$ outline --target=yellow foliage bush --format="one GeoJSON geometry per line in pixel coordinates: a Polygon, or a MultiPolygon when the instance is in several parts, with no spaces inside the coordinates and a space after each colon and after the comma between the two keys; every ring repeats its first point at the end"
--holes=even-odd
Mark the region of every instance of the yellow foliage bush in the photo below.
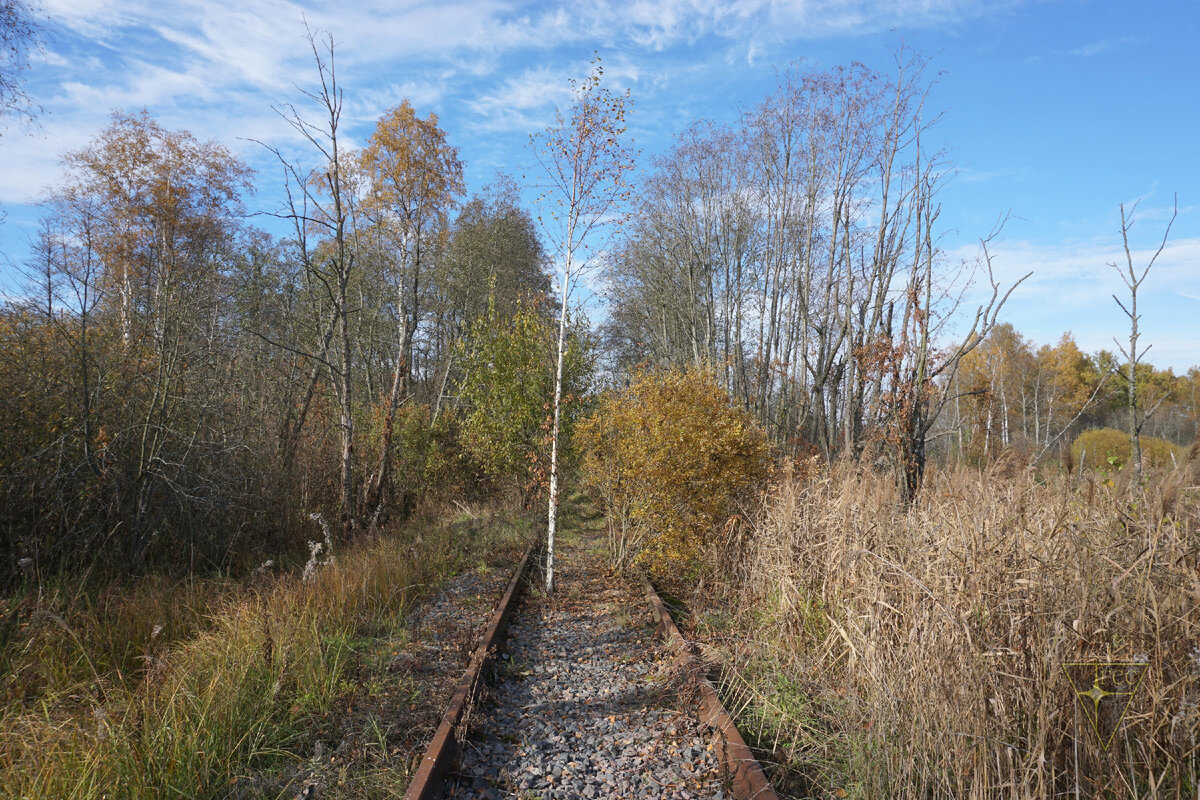
{"type": "MultiPolygon", "coordinates": [[[[1085,431],[1076,438],[1072,445],[1073,461],[1089,468],[1109,469],[1113,466],[1123,466],[1129,463],[1133,451],[1128,433],[1111,428],[1099,428],[1085,431]],[[1110,457],[1115,459],[1115,464],[1109,461],[1110,457]]],[[[1160,438],[1142,435],[1140,439],[1144,460],[1149,467],[1173,467],[1172,454],[1176,463],[1183,463],[1186,453],[1185,449],[1160,438]]]]}
{"type": "Polygon", "coordinates": [[[710,373],[695,369],[639,373],[626,389],[607,393],[578,430],[584,482],[603,505],[608,519],[610,550],[614,563],[621,568],[635,560],[656,576],[677,578],[695,569],[712,533],[728,520],[735,499],[756,491],[766,480],[769,450],[765,434],[749,414],[735,404],[710,373]]]}

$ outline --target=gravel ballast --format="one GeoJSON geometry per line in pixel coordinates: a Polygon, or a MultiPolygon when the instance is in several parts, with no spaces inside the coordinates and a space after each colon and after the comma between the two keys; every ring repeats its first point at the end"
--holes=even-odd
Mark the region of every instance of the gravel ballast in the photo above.
{"type": "Polygon", "coordinates": [[[632,582],[612,575],[588,538],[563,542],[556,561],[556,592],[547,599],[532,586],[512,620],[487,697],[473,710],[457,773],[447,780],[448,797],[494,800],[501,798],[724,798],[721,768],[711,745],[711,731],[678,701],[676,690],[683,680],[668,650],[654,640],[651,613],[632,582]]]}

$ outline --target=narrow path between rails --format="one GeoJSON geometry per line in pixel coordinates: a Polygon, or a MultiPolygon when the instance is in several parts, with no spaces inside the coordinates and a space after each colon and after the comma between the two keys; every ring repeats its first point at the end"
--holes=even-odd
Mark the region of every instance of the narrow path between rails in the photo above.
{"type": "Polygon", "coordinates": [[[603,555],[601,535],[586,530],[563,541],[556,562],[557,591],[547,598],[533,586],[512,620],[488,697],[473,712],[458,772],[447,781],[449,797],[494,800],[509,798],[724,798],[721,767],[711,747],[711,733],[676,695],[686,684],[666,647],[654,640],[654,620],[641,592],[632,582],[610,574],[603,555]]]}

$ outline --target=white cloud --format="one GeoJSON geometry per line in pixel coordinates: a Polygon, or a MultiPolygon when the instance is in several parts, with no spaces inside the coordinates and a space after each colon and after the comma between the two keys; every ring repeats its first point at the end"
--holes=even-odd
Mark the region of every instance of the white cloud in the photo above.
{"type": "Polygon", "coordinates": [[[391,83],[380,87],[367,89],[358,93],[354,109],[355,116],[365,122],[373,124],[380,116],[406,99],[410,101],[418,115],[425,116],[428,108],[440,104],[446,93],[445,84],[434,76],[426,80],[409,80],[402,83],[391,83]]]}
{"type": "Polygon", "coordinates": [[[314,76],[301,18],[315,30],[331,30],[337,43],[338,77],[346,92],[346,139],[360,138],[377,114],[407,96],[425,112],[475,114],[456,124],[463,135],[478,134],[478,162],[513,168],[512,146],[500,145],[490,133],[534,131],[549,122],[553,108],[568,99],[567,75],[583,76],[593,48],[605,54],[606,77],[615,89],[638,85],[636,125],[661,125],[678,107],[656,104],[656,98],[677,89],[679,76],[697,69],[695,42],[704,37],[718,41],[708,53],[738,52],[738,66],[779,58],[781,43],[827,35],[885,30],[892,26],[941,25],[985,13],[983,0],[580,0],[570,3],[511,0],[374,0],[348,4],[333,0],[86,0],[42,0],[52,33],[37,72],[35,101],[45,108],[38,135],[7,134],[3,141],[6,168],[0,175],[0,203],[28,203],[58,178],[60,154],[81,147],[105,125],[111,110],[148,108],[165,126],[188,129],[201,138],[214,139],[265,165],[260,149],[238,137],[261,139],[297,153],[295,133],[271,112],[271,106],[301,101],[294,84],[311,88],[314,76]]]}
{"type": "Polygon", "coordinates": [[[42,0],[41,7],[52,23],[61,25],[83,36],[100,38],[114,26],[122,23],[123,15],[118,11],[115,3],[110,0],[42,0]]]}
{"type": "Polygon", "coordinates": [[[547,67],[540,67],[524,71],[519,75],[507,79],[491,93],[482,96],[469,103],[471,109],[479,118],[478,129],[488,131],[528,131],[541,128],[551,121],[554,107],[564,105],[570,98],[570,87],[562,74],[547,67]]]}
{"type": "Polygon", "coordinates": [[[53,120],[45,120],[36,134],[6,136],[3,141],[5,168],[0,171],[0,204],[31,204],[37,202],[46,189],[58,181],[61,171],[59,157],[61,152],[78,149],[86,144],[95,130],[53,120]]]}
{"type": "MultiPolygon", "coordinates": [[[[493,132],[504,131],[526,133],[543,129],[553,121],[555,108],[564,109],[571,101],[572,91],[570,79],[581,81],[591,68],[590,62],[580,61],[568,69],[543,66],[527,69],[515,76],[507,78],[490,92],[468,101],[468,106],[478,119],[474,126],[477,130],[493,132]]],[[[619,93],[632,88],[639,83],[641,72],[635,63],[623,58],[602,62],[605,84],[611,90],[619,93]]],[[[656,83],[663,78],[661,70],[656,77],[656,83]]]]}
{"type": "Polygon", "coordinates": [[[1098,40],[1075,48],[1063,50],[1062,49],[1050,51],[1052,55],[1086,58],[1106,53],[1129,44],[1138,43],[1138,38],[1127,36],[1121,36],[1098,40]]]}
{"type": "MultiPolygon", "coordinates": [[[[1117,236],[1103,239],[1052,245],[1023,241],[1001,241],[990,248],[995,278],[1006,288],[1030,270],[1034,274],[1015,290],[1001,316],[1039,343],[1049,343],[1070,328],[1084,350],[1114,349],[1113,337],[1128,339],[1129,321],[1112,298],[1114,294],[1128,305],[1128,291],[1112,264],[1125,265],[1125,256],[1117,236]]],[[[1200,297],[1200,237],[1170,239],[1138,293],[1142,346],[1154,344],[1150,360],[1157,365],[1182,369],[1200,362],[1200,320],[1190,302],[1200,297]]],[[[972,311],[986,294],[986,273],[979,273],[961,311],[972,311]]],[[[1132,251],[1134,265],[1144,267],[1157,249],[1157,242],[1148,245],[1140,242],[1132,251]]],[[[977,246],[963,246],[949,253],[952,262],[972,259],[978,251],[977,246]]]]}
{"type": "MultiPolygon", "coordinates": [[[[1048,289],[1070,289],[1068,297],[1060,291],[1055,292],[1057,301],[1071,301],[1072,297],[1084,297],[1097,294],[1107,297],[1121,288],[1120,278],[1110,264],[1125,265],[1125,255],[1118,240],[1111,242],[1090,241],[1055,245],[1046,245],[1025,241],[1001,242],[989,248],[996,276],[1004,282],[1032,270],[1035,275],[1018,291],[1029,294],[1039,294],[1048,289]]],[[[1151,273],[1157,283],[1174,287],[1177,291],[1190,288],[1200,293],[1200,238],[1181,238],[1168,241],[1151,273]]],[[[1155,247],[1136,247],[1131,251],[1135,266],[1145,265],[1154,254],[1155,247]]],[[[965,245],[951,252],[951,260],[969,260],[978,253],[977,245],[965,245]]]]}
{"type": "Polygon", "coordinates": [[[62,106],[105,111],[155,106],[172,102],[181,97],[214,100],[212,83],[206,81],[204,71],[196,67],[183,71],[174,71],[133,59],[129,64],[134,75],[128,83],[99,85],[77,80],[64,82],[61,87],[64,96],[57,103],[62,106]]]}

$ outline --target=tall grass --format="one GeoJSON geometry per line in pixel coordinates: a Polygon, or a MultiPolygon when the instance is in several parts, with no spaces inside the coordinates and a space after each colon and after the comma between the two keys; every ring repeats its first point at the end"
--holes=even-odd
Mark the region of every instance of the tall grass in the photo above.
{"type": "Polygon", "coordinates": [[[726,621],[728,665],[726,684],[747,726],[804,776],[790,791],[815,797],[1197,797],[1200,733],[1200,508],[1194,463],[1151,479],[1142,492],[1127,486],[1128,473],[1042,476],[1014,466],[932,472],[916,507],[903,507],[889,477],[844,465],[811,482],[787,477],[772,491],[749,543],[743,543],[728,581],[737,618],[726,621]],[[1084,714],[1063,665],[1107,661],[1147,662],[1143,681],[1107,749],[1084,714]]]}
{"type": "Polygon", "coordinates": [[[227,587],[202,620],[192,620],[189,634],[155,653],[151,635],[127,639],[145,643],[142,669],[121,669],[130,659],[97,659],[107,625],[154,626],[159,610],[148,587],[136,607],[122,604],[118,615],[90,615],[99,630],[80,633],[56,614],[47,629],[58,633],[29,632],[17,652],[8,654],[12,670],[0,723],[0,795],[34,798],[144,798],[221,796],[237,777],[297,760],[289,751],[316,716],[329,712],[347,690],[355,639],[399,629],[413,600],[490,548],[517,544],[522,532],[514,525],[474,529],[432,524],[346,552],[305,581],[295,574],[247,587],[227,587]],[[15,686],[22,675],[39,677],[36,690],[15,686]]]}

